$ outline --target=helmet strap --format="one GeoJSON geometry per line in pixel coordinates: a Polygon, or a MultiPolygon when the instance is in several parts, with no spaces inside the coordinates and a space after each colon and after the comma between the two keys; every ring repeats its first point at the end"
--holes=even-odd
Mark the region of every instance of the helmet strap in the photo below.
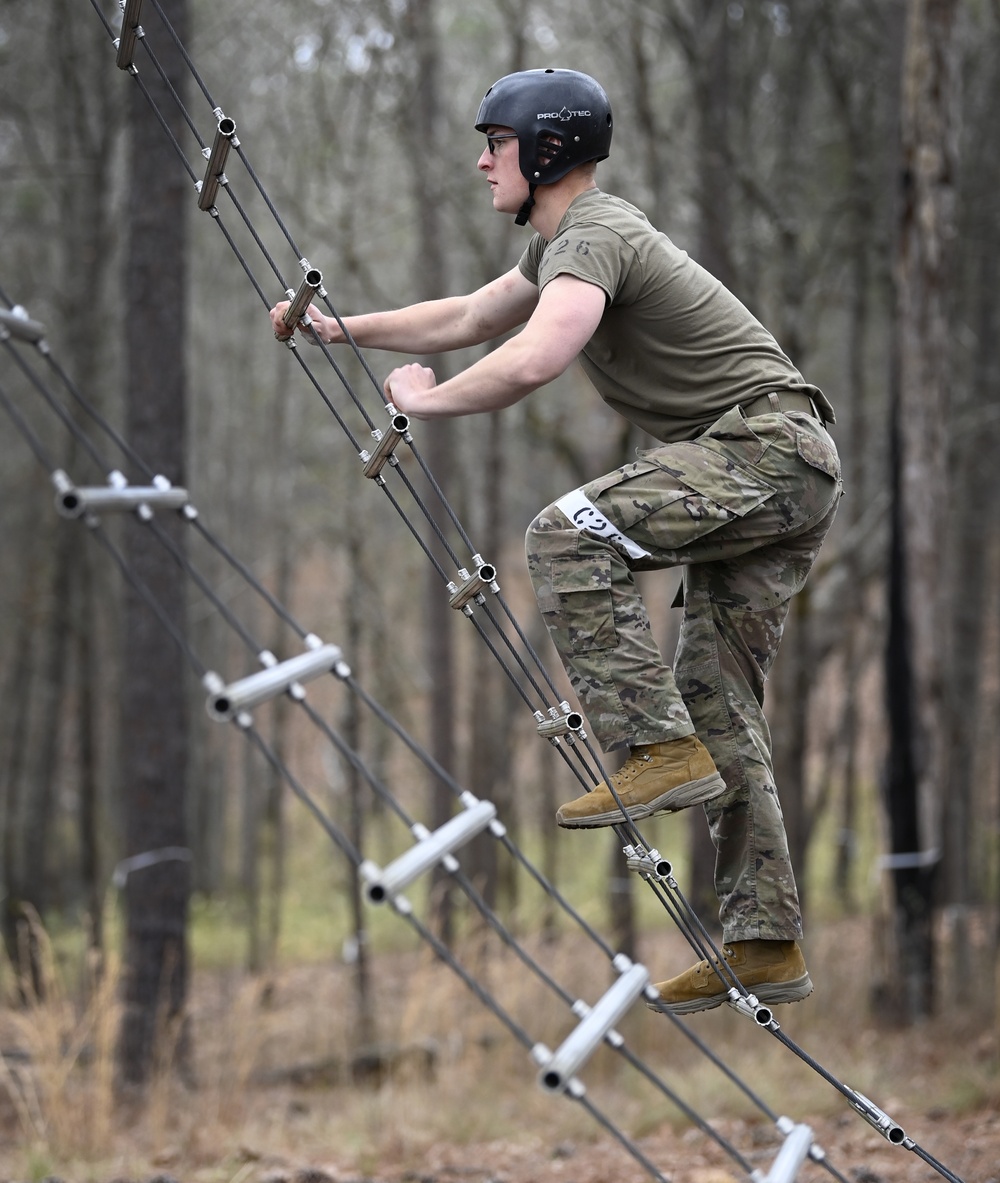
{"type": "Polygon", "coordinates": [[[526,224],[531,210],[535,203],[534,195],[536,187],[536,183],[529,183],[529,192],[528,196],[515,217],[515,225],[522,226],[526,224]]]}

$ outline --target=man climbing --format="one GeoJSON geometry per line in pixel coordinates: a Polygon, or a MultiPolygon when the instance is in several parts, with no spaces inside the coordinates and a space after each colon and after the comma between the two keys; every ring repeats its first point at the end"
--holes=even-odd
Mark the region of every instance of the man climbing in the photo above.
{"type": "MultiPolygon", "coordinates": [[[[818,387],[806,383],[771,335],[735,297],[628,203],[596,187],[596,164],[610,153],[613,112],[598,82],[576,71],[548,69],[508,74],[487,91],[475,125],[488,139],[478,162],[496,209],[535,231],[517,266],[474,293],[346,319],[346,328],[361,346],[426,355],[482,343],[524,326],[485,357],[439,385],[432,370],[415,363],[396,368],[385,381],[385,393],[400,410],[418,419],[486,412],[509,406],[558,376],[577,358],[605,402],[661,443],[637,459],[561,498],[538,515],[527,531],[527,563],[541,612],[594,734],[605,750],[630,749],[622,769],[605,784],[558,809],[557,822],[567,828],[604,827],[623,819],[618,800],[634,819],[704,804],[717,853],[716,878],[726,962],[742,983],[766,1005],[803,999],[813,989],[800,948],[801,914],[773,775],[768,727],[762,711],[765,678],[777,650],[790,598],[801,588],[833,519],[841,489],[838,453],[823,424],[833,422],[832,408],[818,387]],[[669,567],[683,569],[683,618],[673,673],[658,651],[632,572],[669,567]]],[[[663,1005],[681,1014],[723,1003],[728,985],[708,961],[658,985],[663,1005]]],[[[310,306],[311,327],[326,343],[344,340],[338,322],[310,306]]],[[[276,334],[287,336],[281,302],[270,314],[276,334]]]]}

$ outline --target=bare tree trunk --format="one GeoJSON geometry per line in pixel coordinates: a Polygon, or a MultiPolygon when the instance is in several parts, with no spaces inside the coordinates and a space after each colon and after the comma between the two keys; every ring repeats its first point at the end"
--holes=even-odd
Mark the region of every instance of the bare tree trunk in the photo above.
{"type": "MultiPolygon", "coordinates": [[[[475,796],[493,801],[505,826],[513,826],[516,794],[510,771],[511,759],[509,750],[512,719],[512,693],[486,645],[477,644],[473,660],[470,731],[466,783],[475,796]]],[[[492,562],[505,533],[504,510],[503,416],[495,412],[486,418],[485,477],[481,491],[485,506],[484,534],[490,549],[483,557],[492,562]]],[[[494,909],[500,896],[500,862],[495,838],[487,831],[469,845],[469,862],[486,902],[494,909]]],[[[511,887],[515,881],[511,876],[504,886],[511,887]]]]}
{"type": "Polygon", "coordinates": [[[634,906],[633,875],[628,869],[620,839],[612,832],[609,850],[608,881],[609,889],[609,911],[611,938],[615,949],[633,960],[638,960],[638,936],[634,906]]]}
{"type": "MultiPolygon", "coordinates": [[[[413,126],[406,136],[415,135],[426,149],[412,159],[417,205],[420,269],[419,298],[432,300],[446,294],[443,216],[438,160],[443,158],[440,97],[438,91],[440,48],[434,0],[410,0],[406,16],[409,35],[415,47],[416,95],[408,114],[413,126]]],[[[425,639],[430,691],[430,749],[436,760],[446,769],[455,769],[454,619],[445,588],[434,568],[428,568],[426,588],[425,639]]],[[[429,467],[445,490],[451,469],[453,427],[449,421],[439,421],[428,431],[426,453],[429,467]]],[[[440,868],[434,873],[432,893],[435,926],[443,941],[450,944],[452,938],[453,906],[450,876],[440,868]]],[[[454,803],[449,789],[435,780],[432,787],[431,828],[437,829],[451,817],[454,803]]],[[[443,357],[431,357],[426,360],[441,378],[444,364],[443,357]]]]}
{"type": "Polygon", "coordinates": [[[780,790],[781,804],[791,863],[795,873],[801,909],[805,911],[807,903],[805,873],[807,844],[811,829],[808,811],[805,785],[809,706],[813,682],[810,655],[810,597],[808,587],[792,601],[782,645],[781,660],[776,669],[779,690],[776,698],[780,705],[781,741],[774,744],[774,779],[780,790]]]}
{"type": "MultiPolygon", "coordinates": [[[[50,44],[55,57],[56,101],[71,146],[65,169],[59,169],[58,202],[61,224],[73,230],[63,241],[57,304],[72,376],[87,399],[105,414],[111,412],[106,395],[112,341],[107,310],[111,300],[117,258],[114,249],[118,215],[112,198],[117,145],[124,126],[119,76],[107,69],[105,36],[91,14],[68,0],[54,0],[50,44]]],[[[96,708],[95,688],[104,684],[115,657],[95,638],[108,610],[114,612],[114,592],[106,600],[97,595],[103,579],[93,568],[90,543],[78,528],[69,540],[71,577],[66,602],[57,608],[71,619],[71,644],[76,656],[76,773],[79,795],[80,870],[85,904],[92,923],[88,936],[97,950],[103,947],[102,909],[105,885],[102,833],[107,833],[105,779],[99,762],[106,717],[96,708]]]]}
{"type": "MultiPolygon", "coordinates": [[[[24,901],[23,836],[24,794],[29,779],[31,720],[31,671],[34,659],[33,630],[23,626],[19,631],[13,657],[9,682],[4,688],[5,717],[9,722],[5,737],[3,779],[5,788],[4,811],[4,868],[3,937],[8,955],[22,980],[18,985],[22,1001],[27,1001],[31,994],[39,996],[44,988],[34,954],[35,942],[24,901]]],[[[28,572],[23,599],[22,623],[30,620],[33,607],[38,600],[37,583],[44,575],[34,562],[28,572]]]]}
{"type": "MultiPolygon", "coordinates": [[[[992,589],[990,585],[998,544],[995,464],[998,442],[1000,355],[995,294],[1000,277],[1000,238],[995,223],[995,194],[1000,172],[991,154],[967,169],[965,233],[979,247],[967,281],[970,309],[967,320],[976,327],[971,386],[955,420],[958,425],[953,451],[955,493],[949,533],[952,544],[950,607],[953,629],[948,676],[948,763],[951,774],[945,803],[941,898],[952,910],[954,921],[948,960],[951,970],[949,995],[960,1006],[973,1001],[975,972],[967,914],[989,876],[989,868],[983,866],[973,820],[983,812],[987,796],[977,789],[992,754],[983,752],[994,729],[984,724],[985,655],[990,651],[992,589]]],[[[993,118],[1000,98],[1000,81],[991,69],[985,95],[979,95],[979,118],[970,127],[971,138],[993,118]]],[[[995,52],[999,30],[995,26],[985,54],[995,52]]]]}
{"type": "Polygon", "coordinates": [[[77,584],[76,655],[77,738],[80,796],[79,832],[81,876],[90,923],[89,939],[93,949],[103,953],[104,945],[103,915],[105,875],[101,835],[103,827],[98,748],[99,726],[93,690],[99,683],[99,665],[93,633],[96,615],[90,555],[81,553],[74,580],[77,584]]]}
{"type": "MultiPolygon", "coordinates": [[[[187,745],[185,667],[174,643],[136,593],[128,588],[125,600],[125,666],[122,691],[121,774],[127,857],[149,853],[152,862],[129,873],[126,890],[125,1006],[120,1039],[120,1065],[124,1081],[138,1085],[149,1078],[157,1051],[183,1050],[182,1027],[188,976],[187,921],[190,863],[175,853],[187,849],[185,809],[187,745]],[[179,1040],[173,1047],[159,1043],[166,1035],[179,1040]]],[[[127,436],[145,460],[175,483],[182,480],[185,434],[184,324],[185,320],[185,203],[191,196],[173,151],[137,86],[129,88],[132,147],[130,169],[128,262],[126,272],[127,392],[127,436]]],[[[184,630],[184,582],[176,562],[139,522],[129,522],[124,538],[129,567],[152,589],[179,629],[184,630]]],[[[157,45],[157,56],[178,92],[183,92],[183,62],[169,37],[157,45]]],[[[164,84],[151,72],[145,83],[168,120],[180,122],[164,84]]],[[[186,39],[186,0],[168,0],[163,8],[182,41],[186,39]]],[[[179,520],[163,521],[182,546],[179,520]]]]}
{"type": "Polygon", "coordinates": [[[898,289],[896,354],[899,376],[895,437],[898,450],[898,506],[894,552],[889,694],[901,701],[890,704],[894,725],[888,787],[897,912],[898,961],[902,972],[901,1014],[912,1022],[934,1011],[932,904],[928,850],[940,842],[941,805],[946,792],[943,720],[943,660],[940,573],[948,492],[946,424],[949,386],[948,259],[954,234],[954,186],[959,108],[957,65],[957,22],[960,0],[909,0],[904,56],[901,117],[902,187],[897,264],[898,289]]]}
{"type": "MultiPolygon", "coordinates": [[[[687,59],[697,120],[696,167],[696,188],[698,215],[697,260],[731,290],[738,290],[730,242],[733,175],[730,146],[730,64],[727,4],[722,0],[711,0],[692,9],[690,17],[677,12],[672,21],[687,59]]],[[[715,888],[716,849],[701,809],[691,811],[688,833],[690,872],[687,894],[692,907],[709,925],[717,920],[719,903],[715,888]]]]}
{"type": "MultiPolygon", "coordinates": [[[[355,1005],[353,1029],[355,1048],[364,1048],[373,1044],[377,1036],[365,907],[359,874],[350,873],[348,885],[353,933],[353,980],[355,1005]]],[[[349,811],[348,835],[355,848],[360,851],[364,849],[366,811],[364,805],[367,788],[354,765],[348,764],[346,770],[349,811]]],[[[365,610],[364,597],[358,593],[365,581],[359,578],[354,584],[354,593],[347,596],[345,626],[355,651],[359,653],[365,649],[368,617],[365,610]]],[[[345,742],[355,751],[360,752],[363,744],[362,723],[358,696],[351,694],[347,696],[343,729],[345,742]]],[[[352,520],[347,541],[349,569],[358,572],[363,571],[365,539],[359,522],[352,520]]]]}

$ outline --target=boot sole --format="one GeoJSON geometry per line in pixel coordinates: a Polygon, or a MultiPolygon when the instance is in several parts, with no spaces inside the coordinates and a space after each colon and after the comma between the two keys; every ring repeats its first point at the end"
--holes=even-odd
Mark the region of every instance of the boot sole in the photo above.
{"type": "MultiPolygon", "coordinates": [[[[631,820],[636,821],[656,814],[677,812],[709,801],[727,791],[725,783],[719,774],[713,774],[670,789],[650,802],[628,806],[625,811],[631,820]]],[[[588,816],[561,820],[557,814],[557,824],[564,828],[591,828],[604,827],[616,824],[623,820],[623,810],[617,808],[588,816]]]]}
{"type": "MultiPolygon", "coordinates": [[[[767,1006],[801,1001],[813,992],[813,984],[807,972],[805,975],[791,981],[782,983],[762,983],[754,987],[746,986],[748,992],[754,994],[760,1003],[767,1006]]],[[[684,1015],[717,1008],[724,1003],[730,1003],[728,994],[716,994],[711,996],[694,998],[676,1003],[663,1002],[659,1004],[647,1002],[647,1007],[654,1011],[667,1011],[676,1015],[684,1015]]]]}

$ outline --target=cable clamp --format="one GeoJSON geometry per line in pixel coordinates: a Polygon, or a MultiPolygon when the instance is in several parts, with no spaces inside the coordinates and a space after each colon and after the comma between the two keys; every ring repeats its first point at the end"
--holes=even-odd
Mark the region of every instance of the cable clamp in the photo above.
{"type": "Polygon", "coordinates": [[[667,859],[663,858],[655,848],[644,850],[628,843],[623,849],[628,870],[633,871],[640,875],[643,879],[661,881],[675,886],[672,874],[672,863],[667,859]]]}
{"type": "Polygon", "coordinates": [[[459,585],[452,581],[448,582],[449,604],[454,609],[465,609],[471,600],[476,599],[482,604],[484,590],[490,590],[495,594],[499,594],[499,587],[496,581],[496,571],[493,565],[485,562],[479,554],[472,556],[476,569],[471,575],[464,567],[459,570],[458,575],[463,582],[459,585]]]}
{"type": "Polygon", "coordinates": [[[151,520],[154,509],[178,510],[187,504],[189,495],[187,489],[174,486],[163,476],[155,476],[150,486],[130,486],[118,470],[109,474],[107,486],[89,487],[76,487],[63,470],[56,470],[51,478],[56,488],[56,509],[61,516],[71,519],[93,514],[134,511],[145,521],[151,520]]]}
{"type": "Polygon", "coordinates": [[[342,652],[338,646],[331,644],[310,647],[307,652],[280,663],[268,650],[257,656],[264,668],[259,672],[227,685],[216,672],[210,671],[201,680],[209,695],[206,706],[210,716],[217,721],[236,721],[242,728],[248,725],[250,709],[285,692],[298,701],[305,699],[305,690],[302,683],[330,672],[341,678],[350,677],[350,668],[342,659],[342,652]]]}
{"type": "Polygon", "coordinates": [[[580,712],[571,710],[568,702],[561,702],[558,708],[554,707],[549,707],[549,718],[545,719],[541,712],[535,712],[538,733],[542,738],[552,739],[572,732],[582,737],[583,732],[584,720],[580,712]]]}
{"type": "Polygon", "coordinates": [[[219,185],[229,185],[224,170],[231,146],[239,146],[239,141],[236,135],[236,125],[233,119],[224,115],[222,109],[217,107],[213,112],[217,120],[217,128],[212,146],[201,150],[208,162],[203,180],[196,183],[198,194],[198,208],[203,211],[208,211],[215,206],[219,185]]]}
{"type": "Polygon", "coordinates": [[[386,408],[390,416],[390,425],[384,431],[377,428],[372,431],[372,436],[377,445],[371,453],[363,448],[359,454],[364,466],[363,471],[366,478],[373,478],[379,476],[386,463],[399,464],[394,454],[399,443],[404,440],[408,443],[412,443],[412,437],[409,432],[409,417],[398,410],[393,404],[389,403],[386,408]]]}
{"type": "Polygon", "coordinates": [[[904,1130],[867,1097],[853,1089],[849,1089],[851,1106],[859,1112],[864,1119],[892,1144],[911,1151],[916,1143],[906,1135],[904,1130]]]}
{"type": "Polygon", "coordinates": [[[532,1054],[540,1066],[538,1082],[543,1089],[552,1093],[572,1092],[575,1075],[603,1041],[617,1048],[625,1042],[615,1027],[641,995],[646,994],[650,981],[649,972],[644,965],[632,963],[624,954],[618,954],[612,963],[621,977],[592,1007],[578,999],[571,1009],[582,1020],[553,1054],[543,1045],[536,1045],[532,1054]]]}
{"type": "Polygon", "coordinates": [[[409,911],[409,905],[399,897],[404,889],[439,863],[452,875],[460,868],[453,853],[490,826],[496,817],[496,807],[492,802],[479,800],[467,791],[460,798],[465,808],[433,833],[420,823],[414,823],[410,828],[416,844],[383,869],[371,860],[364,860],[357,870],[365,883],[365,895],[370,903],[376,904],[388,901],[399,910],[409,911]]]}
{"type": "Polygon", "coordinates": [[[32,343],[37,343],[44,337],[45,327],[42,323],[31,319],[22,305],[16,305],[8,310],[0,308],[0,339],[6,340],[10,336],[32,343]]]}
{"type": "Polygon", "coordinates": [[[119,69],[137,72],[133,64],[134,51],[137,39],[146,36],[139,23],[142,0],[118,0],[123,13],[119,38],[115,39],[116,63],[119,69]]]}

